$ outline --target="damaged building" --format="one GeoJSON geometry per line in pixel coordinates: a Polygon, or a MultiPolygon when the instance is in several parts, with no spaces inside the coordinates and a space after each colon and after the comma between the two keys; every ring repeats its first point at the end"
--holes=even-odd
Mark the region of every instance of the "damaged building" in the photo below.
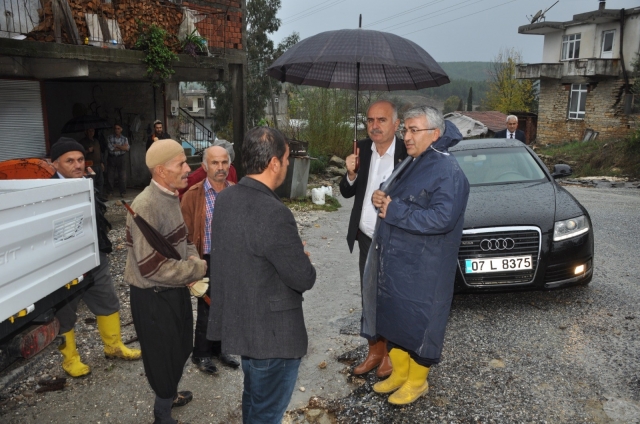
{"type": "Polygon", "coordinates": [[[631,92],[633,62],[637,60],[640,47],[640,7],[628,9],[606,9],[606,1],[600,1],[598,10],[574,15],[572,20],[564,22],[541,21],[519,27],[518,32],[522,34],[544,35],[544,42],[542,63],[517,65],[517,78],[540,80],[540,87],[537,132],[537,141],[543,143],[556,143],[573,140],[591,139],[595,137],[614,138],[623,137],[633,131],[638,122],[640,99],[631,92]]]}
{"type": "MultiPolygon", "coordinates": [[[[187,1],[147,0],[5,0],[0,2],[0,118],[0,160],[30,157],[46,157],[49,153],[51,144],[61,136],[63,126],[72,119],[84,115],[94,115],[112,127],[117,122],[123,126],[123,134],[129,138],[131,149],[128,158],[128,183],[137,186],[146,185],[150,177],[145,165],[145,143],[155,120],[162,121],[168,133],[177,140],[188,142],[189,126],[202,126],[179,105],[179,83],[185,81],[230,81],[233,93],[233,138],[241,141],[244,136],[246,117],[246,90],[244,84],[246,68],[246,29],[244,0],[191,0],[187,1]],[[152,84],[147,74],[146,53],[135,48],[140,33],[152,25],[161,28],[168,34],[165,44],[179,59],[172,62],[170,77],[152,84]],[[197,49],[189,48],[187,37],[203,41],[197,49]]],[[[83,133],[63,134],[79,139],[83,133]]],[[[111,134],[111,128],[101,130],[103,136],[111,134]]]]}

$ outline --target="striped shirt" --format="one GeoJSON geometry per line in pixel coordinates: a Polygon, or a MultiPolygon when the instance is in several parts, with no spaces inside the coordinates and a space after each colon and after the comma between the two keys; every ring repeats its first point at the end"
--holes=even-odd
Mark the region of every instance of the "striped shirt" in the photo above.
{"type": "MultiPolygon", "coordinates": [[[[204,233],[203,254],[209,254],[211,249],[211,225],[215,202],[218,192],[215,191],[211,185],[209,179],[205,177],[205,181],[203,186],[205,193],[205,220],[204,233]]],[[[228,181],[225,181],[225,188],[231,185],[228,181]]]]}
{"type": "Polygon", "coordinates": [[[108,136],[108,146],[109,154],[116,156],[124,155],[127,151],[120,150],[116,150],[115,145],[124,146],[128,145],[128,139],[123,136],[117,137],[113,134],[108,136]]]}

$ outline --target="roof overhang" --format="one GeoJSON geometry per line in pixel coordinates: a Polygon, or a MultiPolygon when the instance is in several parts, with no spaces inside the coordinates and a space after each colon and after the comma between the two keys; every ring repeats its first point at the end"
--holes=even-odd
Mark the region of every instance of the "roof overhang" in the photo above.
{"type": "MultiPolygon", "coordinates": [[[[143,61],[145,54],[140,51],[94,47],[0,38],[0,78],[33,78],[43,80],[57,79],[91,81],[148,81],[146,74],[147,67],[143,61]]],[[[173,63],[174,74],[167,82],[192,81],[219,81],[228,79],[228,63],[246,63],[246,52],[236,51],[222,58],[217,57],[178,55],[179,60],[173,63]]]]}
{"type": "MultiPolygon", "coordinates": [[[[519,34],[531,34],[542,35],[558,31],[562,31],[569,27],[584,24],[599,24],[611,22],[616,22],[620,20],[622,9],[602,9],[573,15],[572,21],[560,22],[549,22],[545,21],[521,26],[517,29],[519,34]]],[[[628,17],[632,15],[640,14],[640,7],[638,7],[624,10],[624,16],[628,17]]]]}
{"type": "Polygon", "coordinates": [[[561,31],[565,29],[565,23],[561,22],[540,22],[521,26],[518,29],[518,33],[523,34],[531,34],[542,35],[554,32],[561,31]]]}

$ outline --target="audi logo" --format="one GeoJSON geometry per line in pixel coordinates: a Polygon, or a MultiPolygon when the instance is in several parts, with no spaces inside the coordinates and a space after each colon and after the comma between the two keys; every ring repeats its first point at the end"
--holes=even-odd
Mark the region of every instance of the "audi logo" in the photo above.
{"type": "Polygon", "coordinates": [[[483,239],[480,243],[480,248],[484,251],[509,250],[513,249],[515,247],[515,243],[513,239],[509,238],[499,238],[497,239],[483,239]]]}

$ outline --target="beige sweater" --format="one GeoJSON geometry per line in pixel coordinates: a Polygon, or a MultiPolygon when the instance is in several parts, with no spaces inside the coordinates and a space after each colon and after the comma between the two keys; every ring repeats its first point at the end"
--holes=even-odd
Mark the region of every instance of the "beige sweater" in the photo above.
{"type": "Polygon", "coordinates": [[[128,254],[124,272],[124,281],[129,284],[143,289],[155,286],[171,287],[184,286],[203,277],[206,271],[205,262],[199,259],[187,259],[191,256],[200,257],[194,245],[187,240],[187,230],[181,212],[179,198],[163,191],[152,182],[149,186],[135,198],[131,205],[132,209],[169,240],[184,260],[178,260],[166,258],[150,246],[130,215],[127,216],[126,227],[126,243],[128,250],[128,254]]]}

